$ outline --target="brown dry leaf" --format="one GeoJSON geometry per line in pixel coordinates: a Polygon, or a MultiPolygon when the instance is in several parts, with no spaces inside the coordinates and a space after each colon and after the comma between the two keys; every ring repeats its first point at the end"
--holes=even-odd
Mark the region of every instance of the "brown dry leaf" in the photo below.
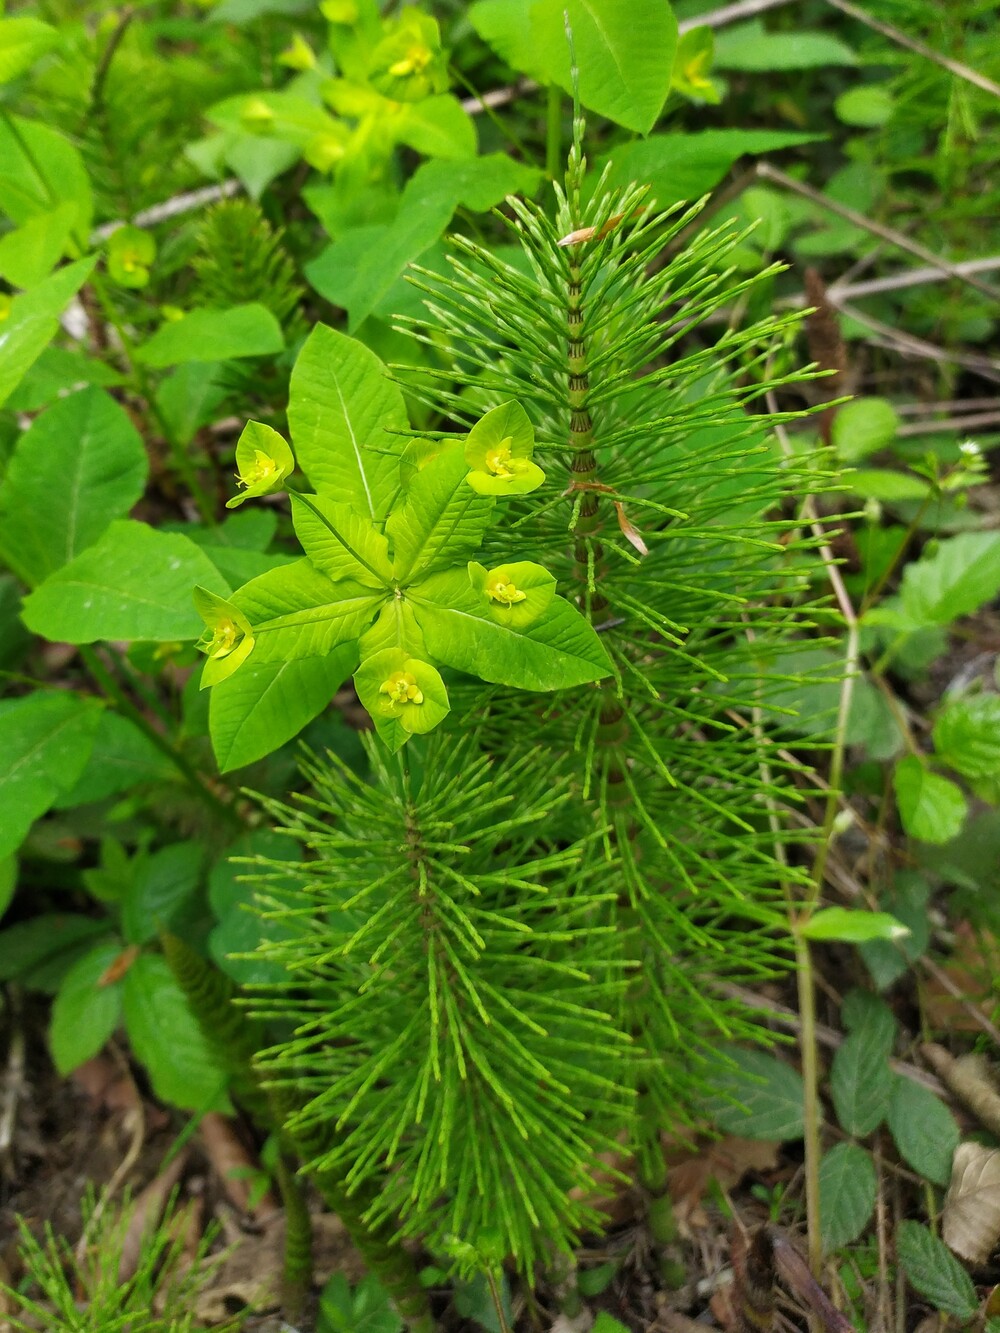
{"type": "Polygon", "coordinates": [[[178,1153],[143,1190],[136,1198],[134,1208],[122,1246],[118,1277],[120,1282],[125,1282],[135,1274],[142,1248],[149,1233],[157,1226],[168,1198],[180,1179],[187,1164],[188,1154],[185,1149],[178,1153]]]}
{"type": "Polygon", "coordinates": [[[981,1026],[969,1012],[969,1006],[980,1007],[987,1019],[997,1004],[992,982],[1000,971],[1000,942],[990,932],[974,930],[967,922],[962,922],[955,929],[955,948],[942,970],[954,983],[963,998],[954,997],[932,974],[925,981],[923,1011],[930,1026],[945,1031],[981,1031],[981,1026]]]}
{"type": "MultiPolygon", "coordinates": [[[[284,1214],[278,1214],[256,1235],[244,1235],[226,1251],[209,1287],[199,1297],[196,1314],[205,1323],[220,1322],[231,1315],[232,1305],[242,1305],[257,1312],[279,1306],[283,1264],[284,1214]]],[[[314,1275],[317,1284],[322,1285],[334,1271],[343,1271],[353,1285],[366,1273],[363,1262],[354,1248],[340,1219],[330,1214],[312,1215],[314,1275]]]]}
{"type": "Polygon", "coordinates": [[[641,556],[649,555],[649,550],[638,530],[627,516],[623,504],[618,501],[613,501],[616,512],[619,528],[626,539],[641,556]]]}
{"type": "Polygon", "coordinates": [[[777,1168],[779,1144],[728,1136],[709,1144],[696,1155],[680,1161],[668,1171],[668,1186],[679,1225],[688,1229],[706,1225],[707,1219],[699,1207],[713,1178],[724,1192],[736,1187],[749,1171],[761,1173],[777,1168]]]}
{"type": "Polygon", "coordinates": [[[261,1171],[259,1163],[254,1160],[237,1135],[232,1121],[216,1112],[208,1112],[202,1117],[199,1127],[200,1136],[207,1155],[231,1203],[242,1213],[250,1212],[257,1221],[262,1221],[277,1211],[279,1206],[272,1192],[268,1189],[250,1208],[251,1194],[254,1183],[254,1174],[261,1171]]]}
{"type": "Polygon", "coordinates": [[[112,1112],[120,1110],[133,1111],[141,1108],[141,1098],[136,1085],[127,1072],[120,1069],[109,1056],[102,1054],[86,1061],[75,1069],[71,1075],[73,1083],[91,1100],[95,1108],[102,1108],[112,1112]]]}
{"type": "Polygon", "coordinates": [[[975,1142],[963,1142],[955,1150],[951,1179],[944,1205],[942,1223],[942,1235],[945,1242],[955,1253],[968,1262],[977,1265],[985,1263],[1000,1238],[1000,1150],[987,1148],[975,1142]]]}
{"type": "Polygon", "coordinates": [[[920,1052],[952,1093],[967,1106],[982,1124],[996,1135],[1000,1136],[1000,1096],[993,1080],[990,1067],[980,1054],[969,1054],[956,1058],[936,1043],[925,1043],[920,1052]]]}
{"type": "Polygon", "coordinates": [[[121,980],[141,953],[141,946],[132,944],[128,946],[120,952],[97,981],[98,988],[104,988],[121,980]]]}

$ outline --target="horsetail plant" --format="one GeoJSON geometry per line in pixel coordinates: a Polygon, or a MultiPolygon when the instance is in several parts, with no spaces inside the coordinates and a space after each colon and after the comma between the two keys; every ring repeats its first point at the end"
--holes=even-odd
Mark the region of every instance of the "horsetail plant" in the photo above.
{"type": "MultiPolygon", "coordinates": [[[[553,218],[532,203],[509,201],[520,257],[513,263],[464,238],[447,274],[418,272],[428,313],[405,328],[431,349],[432,369],[395,366],[396,382],[362,345],[320,326],[305,345],[292,377],[289,423],[297,461],[315,492],[288,488],[304,558],[239,588],[228,607],[207,608],[212,730],[224,751],[236,716],[255,728],[253,701],[281,690],[280,664],[323,662],[329,680],[353,679],[374,724],[363,776],[333,755],[304,761],[312,794],[295,807],[267,802],[274,823],[308,851],[301,864],[256,862],[250,874],[257,912],[288,927],[260,948],[285,969],[282,983],[257,988],[254,1008],[284,1035],[256,1058],[267,1082],[295,1093],[289,1131],[318,1145],[307,1166],[368,1200],[364,1221],[421,1243],[462,1272],[510,1263],[529,1277],[596,1222],[594,1171],[628,1141],[654,1206],[664,1184],[660,1130],[689,1117],[692,1100],[711,1083],[721,1040],[760,1039],[759,1025],[723,983],[757,983],[787,966],[790,950],[782,894],[798,881],[780,811],[794,796],[792,759],[770,744],[762,723],[772,692],[787,685],[773,664],[814,626],[800,593],[807,546],[784,502],[813,485],[812,460],[781,457],[764,395],[807,378],[810,370],[769,371],[797,327],[794,315],[731,326],[726,313],[765,274],[735,278],[726,263],[742,237],[732,226],[698,230],[698,208],[658,213],[640,186],[613,193],[585,174],[580,124],[553,218]],[[410,429],[401,384],[442,430],[410,429]]],[[[270,463],[243,479],[253,492],[270,463]]]]}

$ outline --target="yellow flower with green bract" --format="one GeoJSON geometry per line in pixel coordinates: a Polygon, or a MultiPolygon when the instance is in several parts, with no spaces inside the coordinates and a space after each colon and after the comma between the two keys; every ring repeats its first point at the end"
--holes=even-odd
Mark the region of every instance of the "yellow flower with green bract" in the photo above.
{"type": "Polygon", "coordinates": [[[429,732],[446,716],[450,708],[447,692],[439,672],[429,663],[411,656],[402,648],[386,648],[363,660],[354,676],[355,686],[360,700],[371,716],[379,734],[392,751],[398,749],[411,735],[429,732]]]}
{"type": "Polygon", "coordinates": [[[555,595],[556,579],[543,566],[529,561],[519,561],[486,570],[480,563],[472,562],[468,565],[469,576],[473,587],[483,595],[486,612],[490,619],[513,629],[523,629],[540,619],[548,609],[555,595]]]}
{"type": "Polygon", "coordinates": [[[534,444],[534,430],[525,412],[517,402],[510,401],[488,412],[471,430],[466,442],[465,457],[471,469],[467,479],[470,486],[479,494],[499,496],[525,494],[534,490],[544,482],[544,472],[532,459],[534,444]]]}
{"type": "Polygon", "coordinates": [[[395,671],[383,682],[379,688],[380,693],[388,696],[391,703],[398,704],[422,704],[424,697],[416,681],[416,677],[412,673],[405,671],[395,671]]]}
{"type": "Polygon", "coordinates": [[[236,447],[236,460],[238,471],[238,484],[243,491],[227,501],[227,508],[235,508],[246,500],[281,489],[286,479],[294,469],[294,458],[288,444],[277,432],[263,423],[252,421],[247,424],[236,447]]]}
{"type": "Polygon", "coordinates": [[[199,586],[195,588],[193,595],[195,606],[205,625],[205,630],[195,646],[207,656],[201,679],[201,688],[213,686],[230,677],[247,658],[254,647],[255,640],[251,624],[233,603],[199,586]]]}

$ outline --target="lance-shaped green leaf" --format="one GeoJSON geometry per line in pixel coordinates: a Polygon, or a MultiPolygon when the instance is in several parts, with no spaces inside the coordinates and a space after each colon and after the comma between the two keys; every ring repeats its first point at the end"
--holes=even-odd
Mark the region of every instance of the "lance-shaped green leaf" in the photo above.
{"type": "Polygon", "coordinates": [[[465,569],[435,574],[406,593],[415,606],[417,619],[432,654],[441,661],[484,680],[528,690],[549,690],[573,687],[600,679],[612,673],[612,665],[600,640],[588,621],[565,600],[556,596],[543,619],[525,628],[500,624],[493,618],[482,594],[473,588],[465,569]]]}
{"type": "Polygon", "coordinates": [[[376,621],[362,636],[359,642],[360,656],[364,660],[388,648],[404,649],[408,657],[425,658],[430,655],[411,604],[405,597],[394,596],[383,605],[376,621]]]}
{"type": "Polygon", "coordinates": [[[522,561],[496,567],[489,570],[474,561],[468,567],[472,587],[481,597],[489,616],[499,624],[519,629],[524,628],[540,619],[548,609],[555,595],[556,578],[543,567],[533,562],[522,561]]]}
{"type": "Polygon", "coordinates": [[[294,468],[295,462],[290,447],[280,434],[264,423],[249,421],[243,430],[236,447],[236,462],[238,470],[238,485],[244,490],[227,501],[227,508],[236,508],[246,500],[281,489],[294,468]]]}
{"type": "MultiPolygon", "coordinates": [[[[58,327],[59,316],[93,269],[96,258],[90,257],[59,269],[33,289],[13,298],[0,332],[4,357],[0,366],[0,405],[6,400],[50,341],[58,327]]],[[[3,154],[3,137],[0,133],[0,162],[4,161],[3,154]]],[[[0,207],[4,204],[0,190],[0,207]]]]}
{"type": "Polygon", "coordinates": [[[403,582],[461,563],[479,548],[491,518],[495,502],[491,497],[478,494],[467,485],[468,466],[461,444],[456,442],[447,445],[415,472],[408,487],[405,502],[390,514],[386,524],[386,531],[393,544],[393,571],[396,578],[403,582]]]}
{"type": "Polygon", "coordinates": [[[292,371],[288,417],[298,459],[317,491],[349,504],[373,520],[383,520],[398,486],[400,439],[389,432],[407,429],[408,423],[401,390],[389,380],[384,364],[363,343],[318,324],[305,343],[292,371]]]}
{"type": "Polygon", "coordinates": [[[398,750],[411,734],[423,734],[433,729],[448,713],[450,706],[446,689],[439,673],[429,663],[409,656],[404,649],[388,648],[362,662],[354,677],[359,699],[372,717],[377,731],[392,751],[398,750]]]}
{"type": "Polygon", "coordinates": [[[240,671],[213,689],[209,711],[209,730],[220,771],[227,772],[257,761],[291,739],[327,706],[338,689],[349,676],[357,661],[357,644],[350,642],[340,646],[327,656],[285,661],[258,662],[256,654],[240,671]]]}
{"type": "Polygon", "coordinates": [[[371,622],[385,598],[358,584],[347,582],[335,583],[315,568],[307,558],[272,570],[251,581],[233,594],[233,601],[252,625],[256,641],[254,661],[262,663],[326,655],[342,644],[356,640],[371,622]]]}
{"type": "Polygon", "coordinates": [[[469,432],[465,449],[465,459],[471,469],[467,478],[468,483],[478,494],[504,496],[524,494],[534,490],[544,481],[544,473],[531,459],[534,447],[534,430],[523,408],[515,401],[509,401],[488,412],[469,432]]]}
{"type": "Polygon", "coordinates": [[[233,603],[201,587],[195,587],[193,594],[195,606],[207,628],[195,646],[207,655],[200,685],[203,689],[217,684],[231,676],[248,657],[254,646],[255,640],[249,621],[233,603]]]}
{"type": "Polygon", "coordinates": [[[359,514],[349,505],[336,503],[322,496],[293,492],[291,498],[294,529],[306,554],[322,572],[335,581],[347,579],[369,587],[385,590],[393,578],[386,537],[377,530],[371,520],[359,514]]]}

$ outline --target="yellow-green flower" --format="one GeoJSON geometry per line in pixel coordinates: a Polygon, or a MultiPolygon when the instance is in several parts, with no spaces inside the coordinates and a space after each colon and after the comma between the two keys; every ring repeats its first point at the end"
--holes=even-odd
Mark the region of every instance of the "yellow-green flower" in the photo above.
{"type": "Polygon", "coordinates": [[[424,701],[424,696],[417,683],[416,678],[412,673],[404,671],[395,671],[380,685],[379,692],[388,696],[391,703],[396,704],[410,704],[421,705],[424,701]]]}
{"type": "Polygon", "coordinates": [[[281,489],[286,479],[294,469],[294,459],[290,447],[278,433],[263,423],[252,421],[247,424],[237,444],[236,459],[238,470],[238,485],[244,490],[227,501],[227,508],[235,508],[249,498],[259,496],[281,489]]]}
{"type": "Polygon", "coordinates": [[[471,469],[467,479],[470,486],[480,495],[511,495],[524,494],[534,490],[544,481],[544,473],[531,459],[534,446],[534,430],[521,405],[513,401],[501,405],[486,414],[470,431],[465,448],[465,457],[471,469]]]}
{"type": "Polygon", "coordinates": [[[200,688],[205,688],[219,683],[233,674],[246,659],[254,647],[255,640],[250,623],[234,604],[201,587],[196,587],[193,594],[196,609],[207,627],[195,646],[208,657],[203,670],[200,688]]]}
{"type": "Polygon", "coordinates": [[[556,579],[543,566],[529,561],[519,561],[487,570],[480,564],[472,561],[468,567],[470,580],[474,588],[482,594],[486,611],[491,619],[510,628],[523,629],[539,619],[549,607],[555,595],[556,579]]]}
{"type": "Polygon", "coordinates": [[[385,21],[385,34],[373,50],[369,59],[368,83],[385,97],[397,102],[413,102],[446,91],[449,84],[446,57],[441,47],[439,27],[436,20],[413,7],[403,9],[396,19],[385,21]]]}
{"type": "Polygon", "coordinates": [[[108,273],[112,280],[122,286],[134,289],[144,287],[149,281],[149,269],[155,257],[156,247],[154,239],[149,232],[132,226],[123,226],[114,231],[107,241],[108,254],[107,263],[108,273]]]}
{"type": "Polygon", "coordinates": [[[371,716],[379,734],[392,750],[398,749],[413,734],[423,734],[433,729],[448,713],[450,706],[446,689],[438,671],[429,663],[410,656],[403,648],[387,648],[363,660],[354,677],[355,685],[360,700],[371,716]]]}
{"type": "Polygon", "coordinates": [[[287,67],[300,71],[312,70],[316,64],[316,56],[312,48],[300,32],[295,32],[288,47],[283,50],[278,57],[278,62],[287,67]]]}
{"type": "Polygon", "coordinates": [[[485,590],[488,596],[493,600],[509,607],[515,603],[525,601],[527,596],[526,592],[517,588],[510,572],[505,566],[488,572],[485,582],[485,590]]]}

